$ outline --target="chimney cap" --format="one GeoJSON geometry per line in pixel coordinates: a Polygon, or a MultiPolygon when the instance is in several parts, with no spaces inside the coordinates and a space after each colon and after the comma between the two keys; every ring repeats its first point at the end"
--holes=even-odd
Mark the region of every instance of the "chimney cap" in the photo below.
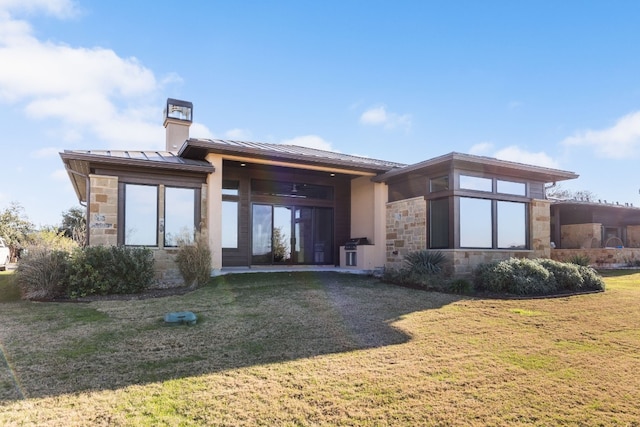
{"type": "Polygon", "coordinates": [[[193,106],[192,102],[185,101],[171,98],[168,98],[164,112],[164,117],[166,122],[169,119],[184,121],[191,123],[193,118],[193,106]]]}

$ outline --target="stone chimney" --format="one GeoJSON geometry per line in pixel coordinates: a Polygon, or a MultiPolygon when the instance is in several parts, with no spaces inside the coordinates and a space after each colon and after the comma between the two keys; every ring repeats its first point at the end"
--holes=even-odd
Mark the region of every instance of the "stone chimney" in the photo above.
{"type": "Polygon", "coordinates": [[[192,123],[193,104],[191,102],[168,98],[164,112],[164,126],[166,130],[166,151],[173,152],[178,152],[183,144],[189,137],[189,128],[192,123]]]}

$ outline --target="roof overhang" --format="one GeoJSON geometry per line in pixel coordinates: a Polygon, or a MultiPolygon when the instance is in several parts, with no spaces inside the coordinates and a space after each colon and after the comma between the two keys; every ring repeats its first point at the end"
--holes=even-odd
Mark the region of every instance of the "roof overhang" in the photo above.
{"type": "Polygon", "coordinates": [[[109,167],[176,172],[189,172],[207,174],[214,172],[215,168],[209,162],[186,159],[182,159],[169,152],[117,151],[82,151],[66,150],[60,154],[77,196],[80,202],[86,202],[88,197],[87,182],[89,176],[94,169],[101,167],[109,167]]]}
{"type": "Polygon", "coordinates": [[[405,166],[398,163],[387,162],[361,157],[288,145],[254,143],[203,139],[189,139],[183,145],[177,154],[182,158],[203,160],[210,154],[218,154],[224,159],[250,163],[340,173],[363,176],[375,176],[395,168],[405,166]]]}
{"type": "Polygon", "coordinates": [[[374,178],[378,182],[385,182],[411,174],[427,173],[429,169],[438,170],[448,170],[457,169],[506,176],[512,176],[547,183],[575,179],[580,176],[573,172],[502,160],[494,158],[453,152],[448,154],[398,169],[391,170],[374,178]]]}

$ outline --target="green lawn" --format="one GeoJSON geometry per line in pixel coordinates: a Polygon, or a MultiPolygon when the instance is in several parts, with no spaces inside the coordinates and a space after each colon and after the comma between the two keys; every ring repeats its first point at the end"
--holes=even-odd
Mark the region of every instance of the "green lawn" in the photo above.
{"type": "Polygon", "coordinates": [[[371,278],[334,273],[250,274],[219,277],[206,287],[186,295],[143,300],[78,303],[31,303],[4,296],[14,287],[0,274],[0,425],[281,425],[408,425],[498,426],[527,425],[601,425],[640,426],[640,272],[607,273],[607,292],[561,298],[512,300],[478,299],[420,291],[387,285],[371,278]],[[200,317],[196,326],[165,326],[162,319],[165,312],[191,310],[200,317]]]}

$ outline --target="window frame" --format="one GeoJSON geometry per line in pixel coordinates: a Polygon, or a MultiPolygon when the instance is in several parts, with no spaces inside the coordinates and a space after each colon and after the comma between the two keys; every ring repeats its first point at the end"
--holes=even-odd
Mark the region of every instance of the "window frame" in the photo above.
{"type": "Polygon", "coordinates": [[[145,179],[134,176],[132,177],[119,177],[118,186],[118,212],[117,243],[119,246],[138,247],[145,247],[157,249],[176,249],[178,246],[165,246],[165,229],[164,225],[166,209],[165,208],[166,199],[165,188],[182,188],[194,190],[194,234],[201,230],[202,194],[202,183],[190,180],[170,179],[145,179]],[[126,221],[126,185],[131,185],[152,186],[156,187],[156,199],[157,197],[155,228],[156,241],[154,245],[134,245],[125,243],[126,221]]]}
{"type": "Polygon", "coordinates": [[[531,220],[529,210],[531,200],[529,195],[530,189],[530,182],[499,175],[495,175],[474,171],[456,169],[451,172],[453,179],[453,185],[447,190],[432,191],[432,180],[441,178],[446,175],[441,172],[426,176],[427,182],[427,193],[426,197],[428,205],[427,244],[430,249],[500,250],[531,250],[530,229],[531,220]],[[461,198],[482,199],[490,201],[491,246],[463,246],[464,236],[461,236],[462,230],[461,222],[464,218],[461,208],[461,198]],[[500,238],[499,233],[500,225],[498,215],[499,206],[500,202],[522,203],[524,207],[524,248],[508,248],[500,247],[500,238]],[[430,202],[444,199],[448,199],[450,208],[448,223],[440,226],[449,226],[449,245],[445,248],[438,245],[432,245],[432,235],[431,230],[439,225],[432,222],[434,218],[432,214],[430,202]],[[461,184],[461,176],[486,180],[484,186],[478,189],[464,188],[461,184]],[[503,192],[498,191],[499,182],[521,184],[522,191],[505,191],[504,187],[499,189],[503,192]],[[491,190],[488,189],[490,182],[491,190]]]}

